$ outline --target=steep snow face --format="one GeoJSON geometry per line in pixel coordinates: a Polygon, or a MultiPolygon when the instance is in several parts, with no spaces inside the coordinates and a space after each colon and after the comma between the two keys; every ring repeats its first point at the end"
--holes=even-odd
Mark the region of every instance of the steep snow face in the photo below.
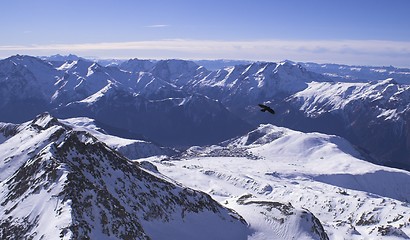
{"type": "Polygon", "coordinates": [[[11,238],[52,239],[78,239],[82,238],[101,239],[167,239],[171,236],[175,239],[214,239],[220,237],[224,239],[247,239],[247,226],[240,216],[216,203],[206,194],[186,188],[164,179],[159,173],[149,173],[136,164],[129,161],[87,132],[75,130],[47,114],[42,114],[31,122],[21,125],[16,133],[0,145],[0,177],[0,203],[2,207],[0,214],[0,238],[5,239],[11,238]],[[203,227],[206,221],[207,227],[203,227]]]}
{"type": "Polygon", "coordinates": [[[380,118],[387,121],[400,121],[400,115],[410,110],[410,106],[407,104],[410,100],[410,86],[397,84],[393,79],[387,79],[382,81],[367,83],[311,83],[308,88],[292,96],[294,98],[301,104],[301,110],[305,111],[308,114],[320,114],[324,112],[338,111],[339,110],[343,111],[349,108],[357,108],[357,104],[371,102],[378,106],[375,111],[371,111],[375,119],[380,118]]]}
{"type": "Polygon", "coordinates": [[[292,239],[295,235],[308,239],[346,239],[389,239],[408,238],[410,234],[410,226],[407,217],[410,213],[410,172],[375,165],[361,160],[359,152],[348,142],[340,137],[316,133],[304,133],[270,125],[261,125],[259,128],[243,136],[224,143],[220,146],[213,146],[205,148],[193,147],[176,159],[147,159],[157,166],[160,172],[190,186],[207,192],[222,203],[238,212],[245,218],[254,232],[248,239],[292,239]],[[320,230],[323,225],[324,232],[320,230]]]}
{"type": "Polygon", "coordinates": [[[285,62],[279,63],[254,63],[247,65],[240,65],[223,69],[208,75],[200,80],[191,83],[187,86],[191,88],[220,100],[231,107],[239,105],[241,107],[269,100],[279,95],[289,95],[306,88],[308,82],[317,81],[323,81],[327,80],[323,76],[307,71],[299,65],[285,62]]]}
{"type": "Polygon", "coordinates": [[[187,96],[187,93],[181,90],[175,85],[171,83],[154,76],[154,74],[141,72],[138,75],[136,79],[135,84],[131,85],[135,92],[143,96],[148,99],[154,100],[158,100],[170,98],[181,98],[187,96]]]}
{"type": "MultiPolygon", "coordinates": [[[[410,150],[410,134],[409,130],[410,122],[410,86],[399,84],[392,79],[385,79],[387,80],[368,83],[311,83],[308,88],[293,95],[286,101],[291,102],[308,116],[312,118],[320,119],[322,116],[333,115],[344,121],[345,131],[344,136],[349,138],[354,143],[371,152],[375,158],[380,160],[385,164],[407,168],[410,168],[409,162],[410,150]]],[[[323,125],[329,124],[324,122],[323,125]]]]}
{"type": "MultiPolygon", "coordinates": [[[[122,75],[111,73],[114,76],[111,76],[107,68],[105,68],[93,62],[81,60],[80,60],[65,64],[58,69],[65,72],[64,77],[60,78],[56,84],[59,88],[57,92],[53,96],[53,101],[57,104],[66,104],[73,101],[81,100],[99,91],[108,84],[128,80],[129,75],[122,75]],[[116,78],[120,76],[120,80],[116,78]]],[[[118,69],[117,73],[121,73],[118,69]]]]}
{"type": "Polygon", "coordinates": [[[116,68],[103,67],[96,63],[87,60],[81,59],[73,61],[68,61],[56,67],[45,61],[34,57],[17,55],[1,61],[0,62],[0,82],[2,82],[0,89],[0,96],[3,100],[3,105],[8,104],[11,98],[14,101],[19,100],[29,102],[33,99],[37,101],[42,101],[45,109],[52,107],[64,105],[72,101],[76,101],[81,100],[95,93],[111,82],[118,83],[129,84],[136,76],[116,68]]]}

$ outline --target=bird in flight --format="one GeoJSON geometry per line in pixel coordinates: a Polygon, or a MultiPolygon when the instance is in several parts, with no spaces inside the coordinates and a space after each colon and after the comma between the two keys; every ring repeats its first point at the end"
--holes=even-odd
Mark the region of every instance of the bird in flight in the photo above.
{"type": "Polygon", "coordinates": [[[266,112],[267,111],[272,114],[275,114],[275,111],[271,108],[270,107],[263,104],[258,104],[261,109],[259,109],[263,112],[266,112]]]}

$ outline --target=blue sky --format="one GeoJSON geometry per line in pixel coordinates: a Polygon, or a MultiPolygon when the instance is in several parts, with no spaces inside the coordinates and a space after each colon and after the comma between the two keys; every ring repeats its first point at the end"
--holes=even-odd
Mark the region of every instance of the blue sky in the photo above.
{"type": "Polygon", "coordinates": [[[310,61],[324,63],[338,63],[368,65],[392,65],[402,67],[410,67],[410,0],[346,0],[342,1],[320,0],[209,0],[205,1],[189,0],[75,0],[68,1],[46,0],[9,0],[0,2],[1,35],[0,40],[0,59],[15,54],[45,55],[73,53],[82,56],[90,56],[104,58],[152,58],[156,59],[171,58],[194,59],[232,59],[278,61],[286,59],[297,61],[310,61]]]}

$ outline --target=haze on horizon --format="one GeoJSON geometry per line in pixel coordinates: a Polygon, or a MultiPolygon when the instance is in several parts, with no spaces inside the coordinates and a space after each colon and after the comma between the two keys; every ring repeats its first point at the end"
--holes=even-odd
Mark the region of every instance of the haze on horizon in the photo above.
{"type": "Polygon", "coordinates": [[[254,1],[238,0],[209,0],[205,2],[185,0],[115,1],[111,0],[67,1],[40,0],[36,1],[1,1],[0,7],[5,10],[0,16],[0,20],[3,24],[0,42],[0,58],[5,58],[11,55],[24,54],[38,56],[70,53],[82,56],[91,56],[99,58],[135,58],[162,59],[169,58],[192,59],[230,59],[272,61],[280,61],[286,59],[296,61],[358,65],[393,65],[399,67],[410,67],[410,16],[408,12],[410,1],[404,0],[384,1],[380,0],[346,1],[329,1],[323,0],[305,1],[301,0],[283,1],[258,0],[254,1]]]}

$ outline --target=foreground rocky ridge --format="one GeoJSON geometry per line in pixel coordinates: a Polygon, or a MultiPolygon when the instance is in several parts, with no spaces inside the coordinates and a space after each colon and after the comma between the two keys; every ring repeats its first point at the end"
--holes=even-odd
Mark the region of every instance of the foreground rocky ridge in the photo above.
{"type": "Polygon", "coordinates": [[[190,189],[164,179],[158,173],[154,175],[141,168],[139,164],[131,162],[85,131],[76,131],[47,114],[42,114],[32,121],[21,125],[11,134],[2,128],[3,141],[0,145],[1,158],[0,167],[0,191],[2,211],[0,213],[0,235],[2,239],[28,238],[33,239],[68,239],[91,238],[138,239],[165,239],[172,238],[187,239],[197,235],[201,239],[220,237],[224,239],[246,239],[247,233],[246,223],[239,215],[223,207],[204,193],[190,189]],[[212,222],[205,227],[203,221],[212,222]]]}

